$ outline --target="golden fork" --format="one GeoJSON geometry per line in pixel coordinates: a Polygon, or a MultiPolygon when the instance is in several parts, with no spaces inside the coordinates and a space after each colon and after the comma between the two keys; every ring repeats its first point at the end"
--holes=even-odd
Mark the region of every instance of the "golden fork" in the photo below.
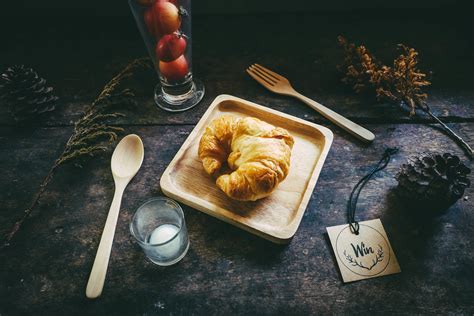
{"type": "Polygon", "coordinates": [[[252,64],[246,71],[250,76],[267,89],[275,93],[294,97],[300,100],[315,110],[338,126],[349,132],[358,138],[364,141],[369,142],[373,141],[375,137],[373,133],[361,126],[351,121],[321,104],[295,91],[288,80],[284,77],[258,64],[252,64]]]}

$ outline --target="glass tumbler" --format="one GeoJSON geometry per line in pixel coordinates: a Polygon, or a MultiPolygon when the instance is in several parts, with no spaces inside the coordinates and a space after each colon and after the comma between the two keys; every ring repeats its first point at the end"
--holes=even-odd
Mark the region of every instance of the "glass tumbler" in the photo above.
{"type": "Polygon", "coordinates": [[[176,112],[187,110],[198,104],[204,95],[204,87],[201,82],[193,78],[192,67],[191,8],[191,0],[129,0],[130,7],[155,68],[159,77],[159,84],[155,87],[154,98],[156,104],[161,108],[167,111],[176,112]]]}
{"type": "Polygon", "coordinates": [[[161,266],[168,266],[178,262],[186,255],[189,247],[189,241],[183,211],[179,204],[172,200],[164,197],[160,197],[149,200],[139,207],[133,217],[130,226],[130,231],[144,251],[147,257],[154,263],[161,266]]]}

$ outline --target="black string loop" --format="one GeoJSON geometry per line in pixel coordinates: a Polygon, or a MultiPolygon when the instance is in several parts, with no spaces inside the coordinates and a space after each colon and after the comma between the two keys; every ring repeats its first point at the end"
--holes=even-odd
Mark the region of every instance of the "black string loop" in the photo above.
{"type": "Polygon", "coordinates": [[[386,167],[390,161],[392,155],[396,154],[399,149],[395,147],[396,148],[387,148],[384,153],[382,157],[375,167],[358,182],[353,189],[350,195],[348,203],[348,219],[351,231],[353,233],[357,235],[359,234],[359,223],[355,219],[355,215],[357,203],[360,194],[362,189],[368,182],[374,174],[386,168],[386,167]]]}

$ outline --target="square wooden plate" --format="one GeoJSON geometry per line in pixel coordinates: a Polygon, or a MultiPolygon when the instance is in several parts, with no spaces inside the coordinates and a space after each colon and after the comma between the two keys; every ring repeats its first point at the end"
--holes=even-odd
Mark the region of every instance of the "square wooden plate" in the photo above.
{"type": "Polygon", "coordinates": [[[312,193],[333,139],[333,134],[329,129],[239,98],[228,95],[220,95],[215,99],[191,133],[165,171],[160,180],[161,188],[166,195],[196,209],[276,243],[287,243],[294,235],[299,225],[312,193]],[[198,156],[198,147],[200,139],[207,126],[216,118],[225,114],[231,114],[239,117],[252,116],[258,118],[276,126],[287,129],[294,138],[295,142],[292,150],[290,171],[287,177],[270,196],[254,202],[243,202],[230,199],[215,186],[215,180],[205,172],[198,156]]]}

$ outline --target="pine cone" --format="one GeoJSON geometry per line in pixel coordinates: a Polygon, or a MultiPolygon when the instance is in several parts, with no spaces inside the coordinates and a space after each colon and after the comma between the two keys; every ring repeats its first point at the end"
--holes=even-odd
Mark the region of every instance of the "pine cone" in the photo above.
{"type": "Polygon", "coordinates": [[[30,117],[35,114],[40,114],[54,110],[56,100],[59,98],[53,94],[53,87],[46,87],[46,80],[42,78],[31,68],[27,68],[23,65],[15,65],[7,69],[0,77],[0,100],[6,103],[13,116],[16,120],[24,119],[30,117]]]}
{"type": "Polygon", "coordinates": [[[432,154],[424,154],[419,157],[414,157],[410,158],[407,164],[403,164],[399,172],[396,176],[398,183],[397,191],[402,199],[414,207],[431,211],[440,211],[445,210],[462,197],[466,188],[470,186],[470,181],[467,177],[471,170],[463,164],[458,157],[449,153],[441,154],[434,153],[432,154]]]}

